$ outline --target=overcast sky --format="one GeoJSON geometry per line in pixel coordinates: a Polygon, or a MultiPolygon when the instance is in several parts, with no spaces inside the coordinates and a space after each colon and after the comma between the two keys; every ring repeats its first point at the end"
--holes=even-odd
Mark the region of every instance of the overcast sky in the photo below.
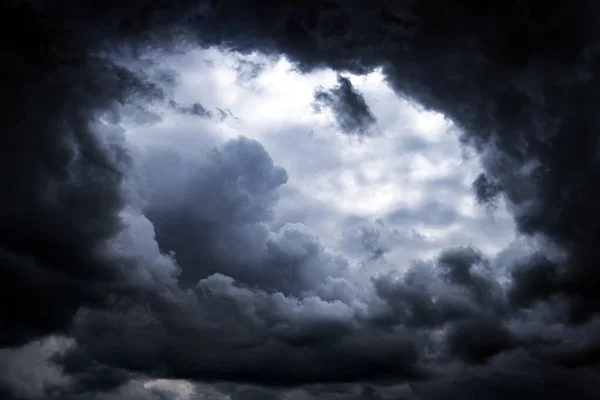
{"type": "Polygon", "coordinates": [[[600,148],[597,113],[598,7],[583,1],[493,2],[488,9],[467,1],[321,1],[237,1],[109,2],[78,4],[65,1],[13,2],[1,10],[9,22],[2,49],[12,70],[4,89],[7,102],[0,145],[0,265],[3,277],[0,283],[0,399],[14,400],[137,400],[486,399],[591,399],[600,397],[600,309],[598,261],[600,148]]]}

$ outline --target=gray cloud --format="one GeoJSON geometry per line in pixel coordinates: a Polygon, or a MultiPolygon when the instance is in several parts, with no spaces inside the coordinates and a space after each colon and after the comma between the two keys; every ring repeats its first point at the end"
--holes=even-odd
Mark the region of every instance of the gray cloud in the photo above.
{"type": "MultiPolygon", "coordinates": [[[[218,122],[223,122],[225,119],[230,118],[236,119],[236,118],[229,109],[218,108],[212,111],[205,108],[202,104],[198,102],[194,102],[188,105],[181,104],[173,100],[169,100],[168,104],[172,110],[184,115],[194,116],[202,118],[212,119],[218,122]]],[[[138,118],[141,117],[138,113],[138,118]]],[[[151,118],[149,115],[148,119],[151,118]]]]}
{"type": "Polygon", "coordinates": [[[7,391],[17,398],[29,399],[42,398],[53,391],[69,384],[71,379],[57,364],[53,363],[51,357],[57,352],[69,346],[69,341],[62,338],[50,338],[45,340],[31,342],[19,348],[0,350],[0,390],[7,391]]]}
{"type": "Polygon", "coordinates": [[[189,294],[185,312],[171,303],[159,304],[155,310],[124,310],[120,315],[114,311],[110,314],[91,311],[82,314],[75,327],[75,337],[101,362],[155,374],[161,372],[185,378],[213,381],[226,380],[285,386],[326,380],[333,382],[351,379],[380,379],[395,376],[418,377],[426,373],[418,364],[418,353],[414,342],[409,336],[362,329],[356,325],[352,310],[341,302],[325,302],[316,297],[297,299],[286,297],[279,293],[270,294],[239,285],[231,278],[221,275],[213,275],[199,282],[196,292],[198,303],[189,294]],[[139,312],[139,323],[132,325],[131,314],[139,312]]]}
{"type": "Polygon", "coordinates": [[[514,396],[525,396],[532,399],[559,399],[572,396],[583,399],[594,399],[598,392],[598,384],[593,370],[571,370],[543,363],[522,352],[518,352],[497,359],[490,365],[480,369],[465,372],[459,376],[430,383],[413,385],[414,390],[419,397],[426,400],[432,399],[460,399],[470,395],[488,399],[502,399],[514,396]],[[547,391],[548,382],[552,382],[552,392],[547,391]]]}
{"type": "Polygon", "coordinates": [[[378,379],[389,368],[397,374],[413,377],[425,376],[427,370],[420,363],[414,340],[411,335],[373,330],[363,322],[355,301],[369,301],[368,292],[356,293],[348,273],[348,263],[344,258],[328,249],[302,224],[287,224],[274,233],[264,225],[277,198],[276,190],[286,179],[285,171],[275,165],[259,143],[242,137],[218,147],[211,157],[196,162],[171,155],[149,155],[147,214],[155,226],[158,243],[166,251],[172,251],[181,268],[179,282],[193,291],[186,293],[172,286],[170,294],[150,294],[116,303],[111,312],[88,310],[79,314],[73,332],[81,346],[68,353],[66,360],[76,360],[87,354],[109,366],[153,374],[159,373],[194,379],[243,381],[274,385],[286,385],[321,381],[324,375],[332,382],[353,379],[378,379]],[[346,360],[352,364],[347,370],[336,360],[346,360]],[[397,365],[392,367],[387,360],[395,353],[397,365]],[[378,342],[372,342],[372,335],[379,337],[378,342]],[[281,366],[281,357],[288,363],[281,366]]]}
{"type": "Polygon", "coordinates": [[[502,323],[497,320],[492,320],[480,319],[471,321],[462,321],[450,327],[446,341],[450,354],[471,363],[483,363],[493,356],[509,349],[517,346],[517,342],[509,330],[502,323]]]}
{"type": "Polygon", "coordinates": [[[2,46],[7,62],[11,64],[11,75],[4,89],[10,104],[2,121],[2,159],[1,178],[4,190],[11,195],[0,200],[0,263],[3,277],[0,289],[7,297],[24,299],[17,308],[4,301],[0,307],[0,318],[3,322],[0,345],[16,345],[52,333],[65,333],[76,310],[83,304],[101,306],[107,285],[123,278],[118,270],[106,262],[99,248],[122,228],[118,213],[127,201],[120,188],[124,177],[114,172],[128,170],[131,160],[124,144],[123,132],[108,119],[102,123],[97,118],[114,110],[124,100],[143,104],[153,99],[160,100],[164,94],[159,85],[150,82],[149,76],[137,75],[95,52],[88,40],[90,33],[73,34],[69,32],[69,16],[49,9],[43,4],[36,11],[26,2],[7,6],[3,16],[32,34],[13,32],[8,35],[16,39],[2,46]],[[63,18],[65,23],[56,21],[63,18]]]}
{"type": "Polygon", "coordinates": [[[376,122],[376,118],[373,115],[362,94],[357,91],[347,77],[338,75],[338,85],[330,89],[321,88],[316,91],[314,95],[314,102],[313,106],[316,111],[320,111],[324,107],[330,108],[340,128],[344,133],[366,135],[376,122]]]}
{"type": "Polygon", "coordinates": [[[390,250],[388,246],[382,242],[382,227],[383,223],[379,220],[374,226],[364,225],[358,227],[358,228],[346,233],[345,240],[345,245],[352,249],[352,248],[357,249],[359,253],[367,255],[367,261],[376,261],[384,257],[386,253],[390,250]]]}
{"type": "Polygon", "coordinates": [[[170,105],[173,109],[179,112],[184,114],[191,115],[208,118],[212,117],[212,113],[199,103],[197,102],[193,103],[189,105],[183,105],[179,104],[173,100],[171,100],[170,105]]]}
{"type": "Polygon", "coordinates": [[[231,400],[276,400],[279,398],[277,395],[259,390],[255,389],[239,389],[234,391],[231,395],[231,400]]]}
{"type": "Polygon", "coordinates": [[[386,326],[409,325],[420,327],[440,327],[449,322],[465,319],[478,319],[486,316],[495,317],[501,313],[505,301],[502,290],[485,268],[486,261],[476,250],[469,248],[457,248],[444,251],[434,263],[416,262],[401,278],[385,275],[374,278],[375,288],[379,296],[384,302],[384,307],[379,311],[374,312],[375,322],[386,326]]]}
{"type": "MultiPolygon", "coordinates": [[[[455,375],[450,364],[442,372],[449,376],[422,384],[422,398],[491,397],[598,398],[596,341],[574,346],[573,338],[596,332],[591,324],[600,306],[598,291],[598,152],[597,83],[598,5],[585,1],[495,2],[483,8],[464,0],[440,7],[439,2],[308,1],[301,9],[285,2],[181,1],[153,5],[146,2],[12,2],[3,6],[4,55],[11,70],[3,91],[9,101],[2,120],[1,175],[4,196],[0,202],[0,261],[3,277],[0,289],[12,302],[2,302],[0,346],[17,346],[53,333],[69,333],[78,341],[72,352],[88,354],[90,364],[161,375],[202,380],[227,380],[272,385],[299,385],[311,382],[378,381],[433,377],[423,365],[446,346],[450,355],[477,365],[485,358],[489,363],[455,375]],[[395,91],[444,114],[464,130],[463,141],[481,154],[486,176],[509,204],[520,233],[541,238],[538,253],[513,263],[507,305],[479,257],[465,250],[442,254],[436,265],[439,279],[431,279],[432,268],[419,263],[402,278],[374,277],[375,296],[360,299],[367,305],[330,301],[294,291],[313,293],[320,282],[342,278],[319,268],[324,262],[336,272],[340,263],[298,225],[270,233],[259,225],[268,214],[271,189],[282,183],[257,146],[229,144],[222,176],[199,175],[204,194],[215,189],[218,201],[204,203],[196,229],[207,233],[207,254],[198,264],[225,266],[211,229],[225,235],[220,243],[235,243],[235,234],[274,244],[257,255],[299,273],[313,271],[287,287],[281,269],[266,268],[268,279],[227,266],[235,279],[214,271],[187,292],[176,285],[174,264],[151,247],[154,239],[148,230],[135,236],[145,217],[124,221],[122,215],[128,203],[125,178],[113,172],[130,170],[132,162],[117,123],[100,117],[120,102],[164,98],[162,87],[148,82],[154,78],[124,68],[107,56],[123,46],[171,45],[183,35],[199,44],[286,55],[302,72],[325,66],[362,74],[380,66],[395,91]],[[539,325],[539,331],[558,325],[565,329],[549,346],[542,340],[514,341],[509,322],[525,316],[539,325]],[[447,324],[449,334],[439,342],[431,329],[447,324]],[[218,225],[224,221],[256,231],[250,234],[218,225]],[[533,357],[513,348],[515,343],[546,356],[533,357]],[[543,381],[554,383],[551,395],[540,386],[543,381]],[[467,348],[458,338],[466,336],[474,340],[467,348]],[[545,309],[552,320],[543,322],[540,309],[545,309]],[[127,239],[132,248],[118,248],[127,239]]],[[[166,248],[163,227],[149,207],[147,216],[156,223],[158,242],[166,248]]],[[[480,198],[489,199],[486,185],[475,184],[480,198]]],[[[191,269],[182,262],[182,278],[191,269]]],[[[2,360],[4,368],[19,360],[2,360]]],[[[177,176],[168,176],[177,190],[177,176]]]]}
{"type": "Polygon", "coordinates": [[[476,197],[479,202],[483,204],[494,204],[498,197],[502,193],[502,188],[496,183],[490,180],[486,175],[482,173],[477,178],[473,183],[473,188],[474,188],[476,197]]]}

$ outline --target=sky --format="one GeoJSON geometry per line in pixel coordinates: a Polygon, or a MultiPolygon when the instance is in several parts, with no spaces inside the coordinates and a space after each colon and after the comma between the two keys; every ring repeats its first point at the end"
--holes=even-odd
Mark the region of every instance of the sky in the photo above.
{"type": "Polygon", "coordinates": [[[10,400],[228,400],[395,399],[592,399],[600,397],[600,309],[598,259],[600,147],[597,131],[598,6],[589,1],[492,1],[487,7],[465,0],[361,1],[309,0],[301,4],[287,1],[192,0],[119,2],[20,0],[2,6],[5,63],[9,66],[0,151],[0,265],[3,275],[0,285],[0,398],[10,400]]]}

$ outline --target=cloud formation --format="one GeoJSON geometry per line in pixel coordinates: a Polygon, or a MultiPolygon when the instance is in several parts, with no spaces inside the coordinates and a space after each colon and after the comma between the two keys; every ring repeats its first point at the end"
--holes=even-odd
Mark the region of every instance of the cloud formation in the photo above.
{"type": "Polygon", "coordinates": [[[314,95],[314,108],[318,113],[325,107],[330,109],[337,123],[342,131],[347,134],[353,134],[366,135],[376,122],[376,120],[362,94],[357,91],[353,86],[349,78],[339,75],[337,76],[338,85],[332,89],[319,88],[314,95]]]}
{"type": "MultiPolygon", "coordinates": [[[[133,375],[289,387],[313,384],[416,382],[412,391],[424,398],[458,398],[468,391],[492,398],[504,396],[541,398],[541,380],[556,381],[554,391],[543,396],[597,398],[598,334],[598,208],[599,148],[597,129],[598,6],[587,1],[493,2],[486,6],[460,0],[442,5],[433,1],[308,1],[301,9],[286,1],[256,1],[90,2],[82,4],[66,1],[20,1],[2,5],[3,53],[12,70],[3,90],[8,101],[2,120],[0,227],[0,290],[9,300],[0,304],[2,367],[13,371],[27,359],[8,350],[59,333],[76,341],[35,374],[36,384],[27,389],[9,376],[0,382],[7,398],[63,397],[84,398],[103,391],[142,398],[165,397],[125,384],[133,375]],[[508,204],[520,233],[532,237],[536,251],[507,265],[508,278],[489,267],[497,264],[471,247],[447,249],[434,261],[414,262],[403,274],[374,276],[369,280],[355,279],[344,257],[327,248],[305,225],[291,224],[274,231],[266,225],[286,173],[276,166],[259,143],[246,139],[231,140],[202,161],[163,152],[133,157],[119,122],[124,104],[167,100],[169,80],[117,62],[120,57],[139,58],[140,51],[210,45],[246,52],[285,55],[301,72],[327,66],[341,72],[364,73],[379,67],[398,94],[444,114],[463,130],[462,142],[476,150],[486,172],[473,183],[478,199],[487,203],[501,195],[508,204]],[[68,388],[39,395],[47,379],[68,388]],[[134,182],[135,173],[146,183],[134,182]]],[[[340,78],[339,87],[318,94],[333,110],[343,130],[363,126],[370,109],[345,78],[340,78]]],[[[383,254],[373,240],[363,238],[366,252],[383,254]]],[[[200,108],[180,109],[197,114],[200,108]]]]}

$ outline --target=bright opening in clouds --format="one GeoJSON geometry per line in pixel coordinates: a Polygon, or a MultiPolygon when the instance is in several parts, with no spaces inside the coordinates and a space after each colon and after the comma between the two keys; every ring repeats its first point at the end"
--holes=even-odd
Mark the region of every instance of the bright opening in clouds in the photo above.
{"type": "Polygon", "coordinates": [[[200,160],[212,147],[241,136],[258,140],[276,163],[287,171],[289,178],[279,191],[280,196],[271,225],[275,230],[287,223],[300,223],[310,228],[330,247],[359,262],[364,262],[360,231],[374,228],[379,236],[377,245],[390,249],[385,258],[390,267],[403,268],[412,259],[433,258],[444,248],[468,244],[480,248],[492,257],[514,240],[513,223],[502,207],[492,213],[475,202],[470,185],[482,170],[476,157],[466,158],[457,139],[457,128],[441,114],[425,110],[419,105],[399,98],[388,85],[379,70],[363,76],[346,74],[355,90],[362,95],[376,122],[376,133],[366,136],[344,134],[331,110],[314,111],[315,91],[336,86],[337,74],[330,68],[302,74],[285,58],[271,59],[257,53],[247,56],[211,49],[194,51],[166,60],[163,66],[181,74],[173,98],[180,104],[198,104],[216,116],[211,118],[162,109],[162,121],[154,125],[131,126],[126,132],[128,139],[141,148],[174,148],[200,160]]]}

